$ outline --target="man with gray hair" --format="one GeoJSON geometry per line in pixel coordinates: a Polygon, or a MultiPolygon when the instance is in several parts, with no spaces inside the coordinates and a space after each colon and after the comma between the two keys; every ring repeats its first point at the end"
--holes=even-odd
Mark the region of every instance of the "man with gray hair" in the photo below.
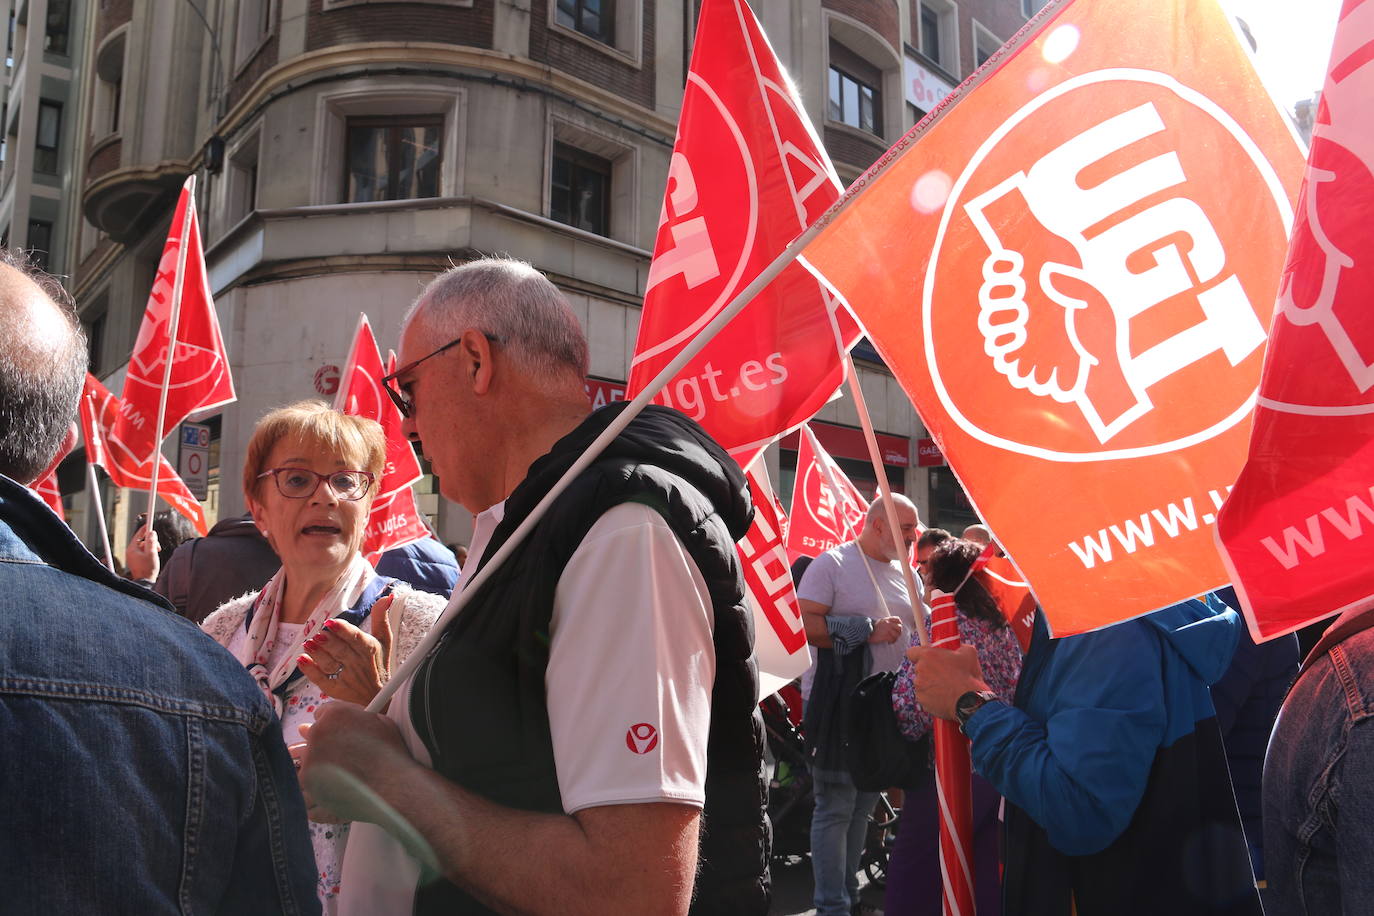
{"type": "MultiPolygon", "coordinates": [[[[473,596],[414,678],[399,690],[384,718],[341,703],[325,707],[311,731],[303,774],[309,790],[327,814],[354,820],[344,866],[339,913],[766,913],[768,905],[766,801],[752,636],[734,544],[753,519],[747,488],[739,466],[690,419],[668,408],[650,406],[562,493],[525,541],[473,596]],[[421,883],[423,858],[442,871],[443,880],[421,883]],[[350,794],[330,788],[339,782],[365,787],[350,794]]],[[[410,436],[421,443],[445,495],[477,516],[464,581],[479,570],[625,404],[592,412],[584,389],[588,350],[578,322],[556,287],[526,263],[484,258],[452,269],[426,287],[403,325],[400,369],[386,380],[410,436]]]]}
{"type": "Polygon", "coordinates": [[[71,441],[87,363],[86,343],[60,285],[0,249],[0,595],[0,747],[0,782],[6,797],[0,856],[10,869],[3,906],[6,913],[186,912],[319,914],[313,855],[302,801],[278,720],[252,678],[232,657],[155,595],[108,572],[26,485],[41,477],[71,441]]]}
{"type": "Polygon", "coordinates": [[[893,493],[892,500],[900,531],[890,529],[882,496],[871,503],[862,532],[853,540],[824,552],[806,569],[798,588],[798,598],[809,643],[819,648],[806,701],[804,722],[815,785],[815,808],[812,821],[811,844],[816,916],[846,916],[859,908],[857,873],[869,819],[879,794],[857,790],[844,757],[848,701],[856,685],[871,673],[898,669],[907,643],[900,637],[914,630],[913,607],[920,608],[922,582],[916,579],[917,596],[909,596],[900,562],[901,552],[908,551],[920,532],[916,507],[902,495],[893,493]]]}

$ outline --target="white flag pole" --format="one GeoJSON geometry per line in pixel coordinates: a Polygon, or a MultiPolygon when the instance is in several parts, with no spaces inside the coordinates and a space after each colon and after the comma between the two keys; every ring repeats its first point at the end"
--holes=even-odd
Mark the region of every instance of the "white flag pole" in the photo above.
{"type": "MultiPolygon", "coordinates": [[[[832,493],[832,497],[839,510],[836,514],[843,527],[842,533],[847,541],[857,541],[857,536],[850,521],[841,504],[841,491],[828,452],[825,461],[820,461],[821,449],[818,441],[807,424],[803,424],[801,431],[807,438],[812,449],[813,459],[820,464],[828,486],[832,493]]],[[[863,566],[872,585],[884,617],[892,616],[885,596],[869,564],[865,562],[863,566]]],[[[913,607],[913,618],[917,615],[913,607]]]]}
{"type": "Polygon", "coordinates": [[[189,232],[193,214],[196,176],[193,172],[185,182],[182,193],[186,199],[178,246],[176,270],[174,278],[168,336],[168,344],[155,427],[155,445],[152,457],[147,515],[147,521],[150,525],[156,512],[157,490],[161,461],[161,449],[165,432],[164,427],[166,407],[176,347],[186,262],[189,245],[189,232]]]}
{"type": "Polygon", "coordinates": [[[461,593],[455,597],[402,667],[396,672],[368,706],[370,712],[383,712],[398,687],[412,675],[441,637],[446,627],[468,603],[469,596],[477,591],[524,540],[552,503],[604,450],[662,389],[759,293],[796,259],[801,250],[828,224],[829,220],[840,209],[836,206],[790,243],[755,279],[731,300],[621,412],[566,471],[477,574],[465,582],[461,593]]]}
{"type": "Polygon", "coordinates": [[[88,461],[87,465],[89,486],[93,505],[103,546],[106,566],[114,573],[115,568],[111,545],[104,515],[103,501],[100,494],[99,483],[94,464],[88,461]]]}
{"type": "Polygon", "coordinates": [[[929,640],[924,617],[924,611],[915,599],[918,594],[908,552],[901,548],[900,527],[897,518],[891,490],[867,407],[850,354],[846,350],[844,357],[846,364],[846,372],[881,494],[884,501],[885,515],[892,537],[899,548],[898,552],[908,593],[912,598],[913,618],[919,645],[928,646],[929,640]]]}

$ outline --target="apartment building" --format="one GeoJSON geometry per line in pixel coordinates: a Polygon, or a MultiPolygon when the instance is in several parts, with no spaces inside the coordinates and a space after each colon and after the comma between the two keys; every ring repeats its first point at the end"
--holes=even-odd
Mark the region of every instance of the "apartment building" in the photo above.
{"type": "MultiPolygon", "coordinates": [[[[562,289],[584,323],[592,347],[588,391],[597,402],[623,397],[690,53],[697,3],[683,0],[103,0],[93,6],[78,180],[84,227],[77,237],[73,284],[91,340],[94,371],[118,392],[181,182],[195,171],[210,277],[241,400],[213,418],[209,509],[221,517],[244,509],[235,483],[251,426],[268,408],[308,396],[331,397],[360,311],[367,313],[384,347],[396,345],[401,317],[423,284],[452,261],[498,251],[531,261],[562,289]]],[[[855,178],[931,106],[1026,22],[1032,0],[758,0],[753,7],[799,90],[843,180],[855,178]]],[[[908,493],[934,522],[957,525],[973,518],[946,468],[916,466],[922,429],[905,396],[871,348],[860,347],[859,373],[894,486],[908,493]]],[[[857,481],[874,480],[847,396],[829,404],[817,418],[816,433],[857,481]]],[[[462,509],[438,498],[432,478],[420,484],[422,506],[445,541],[466,541],[472,521],[462,509]]],[[[768,454],[774,483],[788,495],[795,466],[795,441],[785,441],[768,454]]],[[[107,493],[117,542],[143,503],[107,493]]]]}

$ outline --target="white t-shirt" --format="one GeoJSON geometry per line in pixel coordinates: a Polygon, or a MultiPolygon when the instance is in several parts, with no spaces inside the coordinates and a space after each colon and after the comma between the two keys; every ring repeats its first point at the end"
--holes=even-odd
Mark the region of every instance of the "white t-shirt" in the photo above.
{"type": "MultiPolygon", "coordinates": [[[[831,616],[866,616],[875,620],[888,616],[899,616],[904,628],[904,637],[893,643],[869,645],[872,655],[872,672],[895,671],[901,665],[915,623],[900,562],[875,560],[865,555],[857,542],[851,541],[826,551],[817,557],[807,568],[798,587],[798,597],[829,607],[831,616]],[[881,600],[873,587],[876,580],[881,600]]],[[[916,577],[917,601],[921,600],[921,581],[916,577]]],[[[806,691],[809,695],[810,678],[806,678],[806,691]]]]}
{"type": "MultiPolygon", "coordinates": [[[[662,517],[647,506],[630,502],[609,510],[590,529],[566,566],[555,592],[546,691],[557,773],[565,814],[595,806],[664,801],[703,806],[711,693],[715,672],[712,607],[703,577],[662,517]]],[[[343,916],[410,911],[419,866],[378,826],[355,822],[345,857],[339,913],[343,916]]],[[[396,722],[412,755],[428,767],[429,755],[409,719],[411,683],[405,683],[392,700],[388,714],[396,722]]],[[[467,568],[475,570],[505,509],[502,503],[477,515],[467,568]]]]}

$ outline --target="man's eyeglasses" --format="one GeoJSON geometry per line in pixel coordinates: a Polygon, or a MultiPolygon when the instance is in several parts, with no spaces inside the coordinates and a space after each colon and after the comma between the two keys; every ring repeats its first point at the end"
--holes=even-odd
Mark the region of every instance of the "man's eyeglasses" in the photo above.
{"type": "Polygon", "coordinates": [[[271,475],[281,496],[296,499],[310,498],[315,492],[321,482],[326,482],[339,499],[347,501],[360,500],[366,495],[374,481],[374,475],[368,471],[358,470],[342,470],[323,475],[307,468],[295,467],[277,467],[265,471],[258,475],[258,480],[271,475]]]}
{"type": "MultiPolygon", "coordinates": [[[[414,416],[414,401],[408,390],[408,384],[402,385],[397,381],[399,377],[413,370],[423,362],[441,354],[462,342],[461,335],[432,352],[403,366],[382,378],[381,382],[388,395],[403,416],[408,418],[414,416]]],[[[481,333],[491,343],[498,344],[503,341],[499,336],[486,332],[481,333]]]]}

